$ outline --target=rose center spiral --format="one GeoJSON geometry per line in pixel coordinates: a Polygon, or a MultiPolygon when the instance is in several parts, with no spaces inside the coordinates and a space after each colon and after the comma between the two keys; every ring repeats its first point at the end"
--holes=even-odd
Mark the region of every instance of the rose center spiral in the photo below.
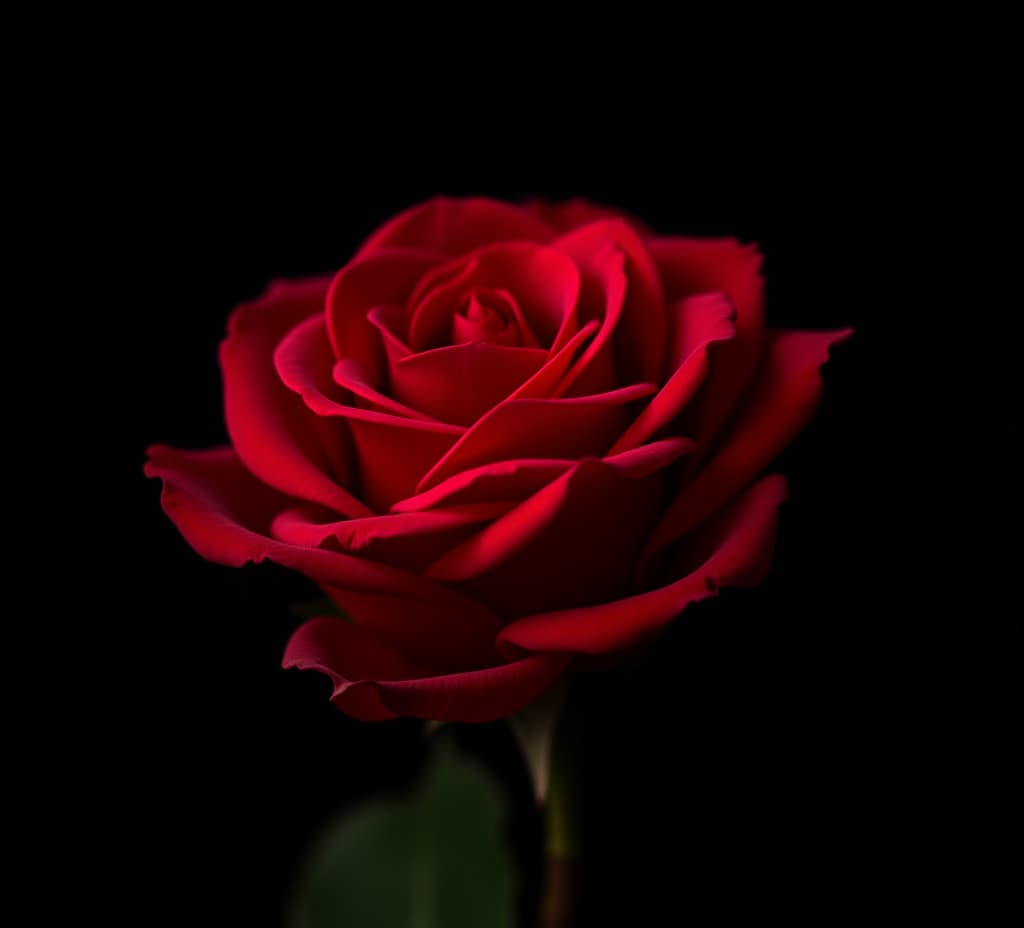
{"type": "Polygon", "coordinates": [[[486,342],[498,345],[515,347],[522,345],[522,336],[517,319],[519,314],[513,298],[506,290],[474,289],[466,298],[453,316],[452,325],[452,343],[486,342]]]}

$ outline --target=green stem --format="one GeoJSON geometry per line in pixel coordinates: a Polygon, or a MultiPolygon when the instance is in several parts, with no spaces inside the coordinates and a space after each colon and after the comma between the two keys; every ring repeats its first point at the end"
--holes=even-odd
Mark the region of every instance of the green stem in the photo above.
{"type": "Polygon", "coordinates": [[[574,922],[579,880],[579,856],[581,847],[579,794],[576,788],[578,767],[574,742],[576,733],[571,719],[572,711],[564,711],[556,728],[550,766],[550,780],[544,808],[545,822],[546,877],[541,909],[540,928],[569,928],[574,922]]]}
{"type": "Polygon", "coordinates": [[[545,846],[547,856],[574,860],[579,854],[579,846],[577,798],[572,790],[570,771],[571,764],[563,762],[566,758],[559,756],[568,753],[560,742],[556,742],[555,754],[551,767],[550,781],[545,808],[545,846]]]}

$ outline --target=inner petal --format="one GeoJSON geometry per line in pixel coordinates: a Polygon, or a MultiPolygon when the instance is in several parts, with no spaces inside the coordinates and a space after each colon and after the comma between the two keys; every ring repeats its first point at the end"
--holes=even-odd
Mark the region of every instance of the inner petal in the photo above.
{"type": "Polygon", "coordinates": [[[463,305],[452,317],[451,343],[455,345],[476,342],[483,342],[510,347],[519,347],[523,342],[523,334],[519,322],[519,312],[513,297],[506,290],[478,289],[470,292],[463,305]]]}
{"type": "Polygon", "coordinates": [[[394,399],[430,417],[459,426],[468,426],[510,395],[539,371],[547,358],[546,352],[538,348],[514,347],[483,340],[438,348],[412,355],[398,361],[391,366],[390,377],[391,394],[394,399]]]}
{"type": "Polygon", "coordinates": [[[404,342],[415,353],[469,341],[485,341],[509,347],[550,347],[556,336],[574,317],[579,290],[579,272],[572,258],[556,250],[522,242],[514,242],[486,247],[426,273],[406,303],[404,342]],[[510,342],[514,330],[518,341],[510,342]]]}

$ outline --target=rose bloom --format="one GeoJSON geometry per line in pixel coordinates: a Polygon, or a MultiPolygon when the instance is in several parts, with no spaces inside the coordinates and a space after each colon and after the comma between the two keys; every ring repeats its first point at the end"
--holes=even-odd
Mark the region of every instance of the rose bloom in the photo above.
{"type": "Polygon", "coordinates": [[[401,716],[484,722],[522,709],[575,664],[611,657],[646,641],[685,608],[724,587],[757,584],[769,566],[786,480],[761,472],[808,421],[821,395],[820,368],[832,346],[850,332],[796,332],[765,328],[759,252],[734,240],[658,237],[632,218],[583,202],[516,206],[488,199],[438,199],[405,211],[383,225],[333,277],[273,283],[262,297],[235,310],[220,352],[229,446],[196,452],[153,446],[145,472],[163,480],[162,507],[198,554],[232,567],[269,559],[312,578],[348,617],[316,617],[296,630],[285,651],[284,665],[320,670],[332,679],[334,705],[360,719],[380,720],[401,716]]]}

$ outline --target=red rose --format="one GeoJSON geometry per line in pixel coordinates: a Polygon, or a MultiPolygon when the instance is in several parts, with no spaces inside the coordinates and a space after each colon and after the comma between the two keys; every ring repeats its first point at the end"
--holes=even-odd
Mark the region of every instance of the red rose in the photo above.
{"type": "Polygon", "coordinates": [[[514,713],[536,697],[579,656],[603,656],[634,646],[720,586],[758,583],[768,568],[786,480],[760,473],[807,422],[822,392],[819,371],[831,345],[849,334],[765,329],[758,250],[732,241],[658,237],[620,214],[582,202],[522,208],[486,199],[436,199],[399,215],[381,227],[333,278],[276,283],[258,300],[235,311],[220,353],[230,447],[190,453],[161,446],[150,449],[147,474],[164,479],[163,508],[200,555],[231,566],[269,558],[311,577],[352,619],[315,618],[298,629],[287,646],[284,665],[318,669],[332,677],[335,705],[353,716],[375,720],[401,715],[480,722],[514,713]]]}

